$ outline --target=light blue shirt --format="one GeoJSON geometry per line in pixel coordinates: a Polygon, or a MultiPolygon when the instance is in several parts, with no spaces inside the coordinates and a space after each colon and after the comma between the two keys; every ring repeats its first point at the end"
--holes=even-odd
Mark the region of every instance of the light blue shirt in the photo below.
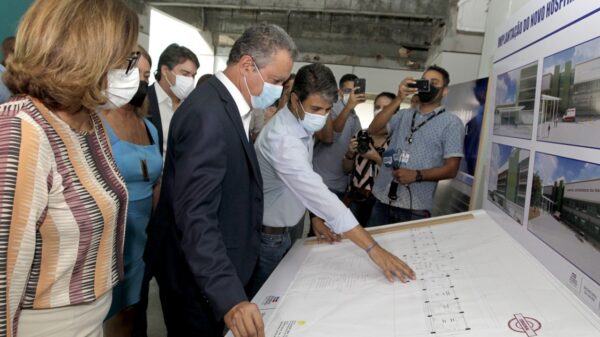
{"type": "Polygon", "coordinates": [[[264,201],[264,211],[263,224],[272,227],[292,227],[297,223],[307,209],[324,220],[329,227],[336,233],[342,233],[354,228],[359,223],[350,211],[328,188],[324,183],[322,178],[313,170],[312,163],[313,135],[306,131],[289,108],[285,107],[276,114],[263,129],[255,144],[255,148],[263,179],[264,201]]]}
{"type": "Polygon", "coordinates": [[[5,68],[1,63],[0,66],[0,104],[4,103],[8,101],[12,95],[11,91],[9,90],[5,84],[3,79],[3,75],[6,69],[5,68]]]}
{"type": "MultiPolygon", "coordinates": [[[[414,109],[404,109],[397,112],[390,120],[387,126],[391,138],[388,150],[408,153],[409,161],[401,167],[416,170],[424,170],[442,166],[445,159],[456,157],[463,157],[464,126],[461,120],[451,112],[445,111],[439,114],[414,132],[412,144],[408,142],[414,109]]],[[[412,210],[431,210],[433,206],[433,198],[438,182],[426,181],[410,184],[410,193],[404,185],[398,185],[397,194],[397,200],[391,202],[388,197],[389,188],[392,181],[392,168],[383,166],[375,180],[373,193],[380,202],[405,209],[411,209],[411,193],[412,195],[412,210]]],[[[415,119],[415,127],[419,125],[433,114],[445,110],[445,107],[440,107],[427,114],[422,114],[417,111],[415,119]]]]}
{"type": "MultiPolygon", "coordinates": [[[[349,183],[349,175],[343,171],[342,161],[347,151],[352,137],[356,135],[361,128],[360,120],[353,110],[347,120],[341,133],[333,132],[333,140],[332,144],[318,143],[315,148],[313,161],[314,169],[323,179],[326,185],[331,189],[337,192],[345,192],[349,183]]],[[[332,120],[338,117],[345,106],[340,100],[333,105],[331,113],[332,120]]]]}

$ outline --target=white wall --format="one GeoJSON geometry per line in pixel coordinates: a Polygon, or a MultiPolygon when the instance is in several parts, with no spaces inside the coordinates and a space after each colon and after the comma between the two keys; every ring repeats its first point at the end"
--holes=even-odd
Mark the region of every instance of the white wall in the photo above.
{"type": "Polygon", "coordinates": [[[457,31],[472,32],[476,32],[481,33],[485,32],[485,28],[487,12],[487,6],[490,0],[459,0],[458,4],[457,27],[457,31]]]}
{"type": "MultiPolygon", "coordinates": [[[[207,32],[201,32],[195,27],[154,8],[150,8],[150,23],[149,46],[148,51],[153,60],[152,74],[156,70],[156,66],[160,55],[165,48],[173,42],[186,47],[196,54],[200,63],[200,67],[197,74],[196,81],[202,74],[213,73],[214,65],[214,51],[211,34],[207,32]]],[[[151,83],[155,80],[151,75],[151,83]]]]}

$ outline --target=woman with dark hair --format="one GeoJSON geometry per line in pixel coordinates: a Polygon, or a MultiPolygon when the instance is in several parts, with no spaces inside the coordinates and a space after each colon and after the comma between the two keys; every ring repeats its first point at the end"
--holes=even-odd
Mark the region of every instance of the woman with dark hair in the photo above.
{"type": "Polygon", "coordinates": [[[104,125],[96,112],[102,106],[118,107],[125,104],[134,96],[139,84],[139,74],[136,65],[138,55],[134,54],[138,33],[138,16],[120,0],[36,0],[22,19],[17,34],[14,54],[8,61],[4,78],[9,88],[16,96],[9,102],[0,106],[0,290],[0,336],[30,336],[59,337],[102,336],[102,323],[111,305],[112,289],[123,275],[123,246],[128,196],[126,187],[111,153],[111,149],[104,125]]]}

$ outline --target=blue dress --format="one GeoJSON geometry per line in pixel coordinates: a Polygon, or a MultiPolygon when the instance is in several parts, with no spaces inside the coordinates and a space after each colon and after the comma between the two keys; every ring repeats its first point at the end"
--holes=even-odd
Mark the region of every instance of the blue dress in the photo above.
{"type": "Polygon", "coordinates": [[[125,181],[129,195],[129,199],[124,248],[124,278],[113,290],[113,301],[107,319],[124,309],[139,302],[142,282],[145,268],[143,255],[147,239],[146,229],[152,212],[152,204],[153,188],[160,176],[162,168],[162,158],[160,154],[158,143],[158,131],[148,119],[144,118],[144,122],[151,138],[151,145],[140,145],[121,140],[107,122],[103,119],[111,143],[113,156],[125,181]]]}

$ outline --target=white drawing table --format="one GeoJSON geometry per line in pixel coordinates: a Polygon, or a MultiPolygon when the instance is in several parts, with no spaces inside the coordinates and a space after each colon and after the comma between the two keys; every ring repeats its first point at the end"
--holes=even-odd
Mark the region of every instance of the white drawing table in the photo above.
{"type": "Polygon", "coordinates": [[[267,337],[364,337],[477,336],[494,337],[505,336],[600,337],[600,319],[482,210],[455,215],[377,228],[371,231],[381,245],[406,261],[417,272],[417,280],[406,284],[398,282],[390,283],[364,252],[347,240],[336,245],[314,244],[311,239],[299,240],[289,252],[254,299],[263,312],[267,337]]]}

